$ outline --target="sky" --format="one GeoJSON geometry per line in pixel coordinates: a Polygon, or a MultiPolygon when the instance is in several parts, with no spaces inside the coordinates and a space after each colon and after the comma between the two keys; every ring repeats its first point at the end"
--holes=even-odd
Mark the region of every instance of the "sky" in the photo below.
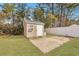
{"type": "MultiPolygon", "coordinates": [[[[77,7],[73,12],[72,20],[73,19],[77,19],[75,20],[79,19],[79,7],[77,7]]],[[[35,3],[28,3],[28,7],[31,8],[36,8],[37,4],[35,3]]]]}
{"type": "Polygon", "coordinates": [[[79,19],[79,7],[78,7],[74,10],[73,15],[74,13],[73,18],[79,19]]]}
{"type": "MultiPolygon", "coordinates": [[[[79,7],[78,7],[74,10],[73,14],[74,14],[72,17],[72,19],[79,19],[79,7]]],[[[38,3],[27,3],[28,8],[32,9],[35,8],[36,8],[37,4],[38,3]]],[[[1,11],[1,7],[0,9],[1,11]]]]}
{"type": "Polygon", "coordinates": [[[29,3],[26,5],[30,8],[36,8],[37,4],[35,3],[29,3]]]}

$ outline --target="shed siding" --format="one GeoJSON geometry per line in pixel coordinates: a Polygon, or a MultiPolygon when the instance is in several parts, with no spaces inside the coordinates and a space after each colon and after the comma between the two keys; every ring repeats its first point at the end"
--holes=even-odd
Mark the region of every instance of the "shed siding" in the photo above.
{"type": "Polygon", "coordinates": [[[43,25],[37,25],[37,36],[43,36],[44,30],[44,29],[43,25]]]}
{"type": "Polygon", "coordinates": [[[27,24],[27,31],[26,32],[28,33],[26,35],[27,35],[27,37],[36,37],[36,25],[33,24],[27,24]],[[34,26],[31,28],[31,26],[34,26]],[[31,29],[32,29],[32,30],[31,29]],[[31,31],[30,30],[31,30],[31,31]]]}
{"type": "Polygon", "coordinates": [[[24,36],[28,38],[33,37],[43,36],[44,32],[44,24],[31,23],[26,21],[23,22],[24,30],[24,36]]]}

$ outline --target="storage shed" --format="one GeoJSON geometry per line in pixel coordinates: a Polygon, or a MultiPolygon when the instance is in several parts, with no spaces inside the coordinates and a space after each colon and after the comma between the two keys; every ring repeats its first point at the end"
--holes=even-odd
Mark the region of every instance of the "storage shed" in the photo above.
{"type": "Polygon", "coordinates": [[[44,34],[44,23],[37,21],[26,20],[25,19],[23,23],[24,29],[24,36],[28,38],[33,37],[37,37],[45,35],[44,34]]]}

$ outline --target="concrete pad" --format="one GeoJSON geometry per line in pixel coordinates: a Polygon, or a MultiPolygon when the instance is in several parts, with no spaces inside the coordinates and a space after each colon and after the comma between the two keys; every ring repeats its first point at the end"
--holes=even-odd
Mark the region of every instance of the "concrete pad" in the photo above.
{"type": "Polygon", "coordinates": [[[46,53],[56,48],[69,41],[69,38],[64,37],[60,37],[54,36],[52,37],[47,37],[35,39],[30,39],[31,42],[39,49],[44,53],[46,53]]]}

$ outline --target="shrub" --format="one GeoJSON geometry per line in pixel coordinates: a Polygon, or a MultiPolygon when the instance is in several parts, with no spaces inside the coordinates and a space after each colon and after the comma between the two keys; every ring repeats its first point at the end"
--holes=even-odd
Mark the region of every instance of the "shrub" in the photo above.
{"type": "Polygon", "coordinates": [[[13,26],[13,28],[11,28],[11,34],[15,35],[19,35],[22,34],[23,30],[24,29],[20,26],[22,25],[17,25],[19,26],[13,26]]]}
{"type": "Polygon", "coordinates": [[[3,33],[8,34],[15,35],[19,35],[23,33],[23,26],[21,25],[17,25],[13,24],[15,25],[11,24],[0,24],[0,29],[3,33]]]}

